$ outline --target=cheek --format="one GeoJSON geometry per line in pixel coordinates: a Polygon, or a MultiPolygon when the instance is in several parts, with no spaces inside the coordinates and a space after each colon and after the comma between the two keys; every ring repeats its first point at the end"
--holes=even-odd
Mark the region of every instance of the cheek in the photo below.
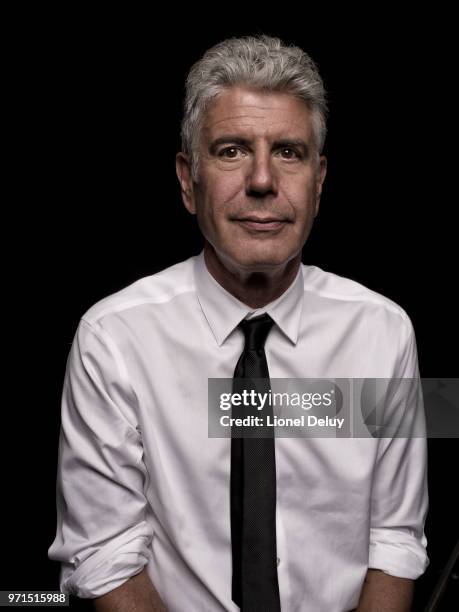
{"type": "Polygon", "coordinates": [[[226,225],[225,221],[227,218],[231,205],[227,203],[228,199],[227,186],[224,188],[214,185],[211,187],[207,187],[203,198],[198,202],[197,211],[198,222],[207,239],[222,233],[226,225]]]}
{"type": "Polygon", "coordinates": [[[226,179],[219,182],[215,182],[208,186],[206,190],[204,208],[207,216],[216,220],[216,221],[227,216],[230,212],[235,210],[235,201],[237,201],[240,191],[240,184],[237,180],[232,181],[225,178],[226,179]]]}
{"type": "Polygon", "coordinates": [[[296,222],[300,224],[306,223],[315,216],[316,198],[314,189],[310,184],[304,185],[304,184],[292,189],[288,190],[284,193],[286,198],[293,210],[293,214],[296,222]]]}

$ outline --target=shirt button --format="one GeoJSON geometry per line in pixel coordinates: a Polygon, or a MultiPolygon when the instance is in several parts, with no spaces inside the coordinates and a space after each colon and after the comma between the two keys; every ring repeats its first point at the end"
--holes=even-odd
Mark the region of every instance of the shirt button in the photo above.
{"type": "Polygon", "coordinates": [[[279,566],[280,562],[281,561],[279,557],[276,558],[277,566],[279,566]]]}

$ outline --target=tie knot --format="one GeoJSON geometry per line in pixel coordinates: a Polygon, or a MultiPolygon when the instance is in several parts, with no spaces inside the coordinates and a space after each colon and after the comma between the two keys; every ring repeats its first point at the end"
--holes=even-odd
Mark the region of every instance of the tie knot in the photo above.
{"type": "Polygon", "coordinates": [[[244,350],[258,350],[263,349],[266,339],[274,323],[274,322],[266,312],[265,314],[249,319],[242,320],[239,325],[243,332],[245,337],[245,343],[244,350]]]}

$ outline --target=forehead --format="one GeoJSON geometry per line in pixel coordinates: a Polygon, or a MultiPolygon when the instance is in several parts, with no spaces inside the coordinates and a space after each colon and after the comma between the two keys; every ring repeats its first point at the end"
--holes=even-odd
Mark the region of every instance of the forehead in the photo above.
{"type": "Polygon", "coordinates": [[[206,139],[211,139],[217,138],[223,134],[243,134],[247,137],[255,138],[260,137],[273,138],[302,138],[308,143],[312,137],[312,116],[311,112],[304,102],[288,93],[260,91],[238,86],[227,89],[222,93],[210,104],[204,117],[203,126],[203,133],[206,139]]]}

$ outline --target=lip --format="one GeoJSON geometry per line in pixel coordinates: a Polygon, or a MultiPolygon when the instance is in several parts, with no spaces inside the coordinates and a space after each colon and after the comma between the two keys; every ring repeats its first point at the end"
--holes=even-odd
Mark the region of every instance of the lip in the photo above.
{"type": "Polygon", "coordinates": [[[250,230],[266,232],[269,231],[274,231],[279,229],[284,226],[287,221],[285,219],[281,219],[274,217],[269,217],[247,216],[248,217],[238,218],[234,219],[237,223],[250,230]]]}

